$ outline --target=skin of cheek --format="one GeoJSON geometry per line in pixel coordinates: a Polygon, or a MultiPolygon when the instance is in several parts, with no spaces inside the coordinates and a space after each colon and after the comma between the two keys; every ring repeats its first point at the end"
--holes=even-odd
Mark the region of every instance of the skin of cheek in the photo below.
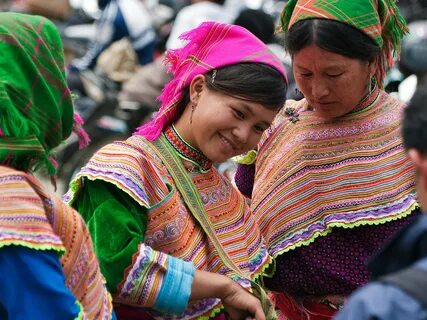
{"type": "Polygon", "coordinates": [[[294,75],[299,89],[313,108],[319,112],[319,115],[327,117],[338,117],[351,112],[354,108],[366,95],[369,91],[370,76],[372,67],[369,63],[362,61],[348,58],[338,54],[332,53],[315,46],[310,46],[302,49],[293,56],[294,70],[294,75]],[[330,77],[327,73],[344,73],[340,76],[336,77],[330,77]]]}

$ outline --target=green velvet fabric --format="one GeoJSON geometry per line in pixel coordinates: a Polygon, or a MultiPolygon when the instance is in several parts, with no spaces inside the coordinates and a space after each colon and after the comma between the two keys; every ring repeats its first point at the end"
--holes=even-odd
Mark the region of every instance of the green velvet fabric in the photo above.
{"type": "Polygon", "coordinates": [[[83,217],[86,222],[92,237],[95,251],[100,263],[101,271],[107,281],[107,287],[110,292],[114,294],[118,291],[118,286],[124,278],[126,268],[132,264],[132,257],[138,250],[138,246],[144,239],[144,235],[147,225],[147,210],[139,205],[128,195],[112,184],[101,180],[92,181],[85,179],[83,189],[80,191],[79,196],[73,205],[83,217]]]}

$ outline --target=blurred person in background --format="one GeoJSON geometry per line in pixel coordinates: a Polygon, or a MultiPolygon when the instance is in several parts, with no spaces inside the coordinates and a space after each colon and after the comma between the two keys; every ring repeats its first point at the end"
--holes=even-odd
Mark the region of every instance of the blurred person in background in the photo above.
{"type": "MultiPolygon", "coordinates": [[[[251,32],[256,36],[263,42],[268,45],[276,42],[275,35],[275,25],[274,18],[270,15],[260,9],[250,9],[246,8],[241,10],[234,20],[233,19],[233,24],[242,26],[251,32]]],[[[282,47],[281,55],[284,55],[282,47]]]]}
{"type": "Polygon", "coordinates": [[[77,90],[85,94],[85,92],[80,73],[94,68],[101,53],[114,42],[127,37],[129,39],[137,58],[137,62],[142,66],[153,61],[156,44],[156,34],[150,12],[144,0],[105,0],[97,2],[102,12],[100,19],[96,23],[96,29],[95,38],[90,45],[87,52],[83,57],[73,60],[68,67],[68,83],[71,90],[77,90]]]}
{"type": "Polygon", "coordinates": [[[235,17],[232,13],[226,11],[224,7],[225,0],[191,0],[191,4],[181,9],[174,20],[171,32],[166,43],[166,50],[180,48],[186,43],[179,39],[180,34],[195,28],[201,23],[207,21],[211,21],[227,23],[231,23],[235,17]]]}
{"type": "Polygon", "coordinates": [[[8,11],[17,12],[40,15],[47,17],[51,19],[60,20],[65,20],[72,14],[72,9],[70,5],[69,0],[13,0],[9,2],[8,11]]]}
{"type": "MultiPolygon", "coordinates": [[[[159,96],[164,86],[171,78],[167,71],[168,66],[164,62],[164,55],[162,55],[153,62],[138,69],[135,74],[128,80],[123,83],[122,88],[118,96],[120,101],[136,101],[152,111],[156,111],[160,105],[156,98],[159,96]]],[[[182,33],[194,28],[203,22],[208,21],[231,23],[235,17],[233,14],[227,12],[223,6],[225,0],[192,0],[190,5],[183,7],[177,14],[172,26],[166,45],[167,50],[181,48],[186,42],[178,38],[182,33]]]]}

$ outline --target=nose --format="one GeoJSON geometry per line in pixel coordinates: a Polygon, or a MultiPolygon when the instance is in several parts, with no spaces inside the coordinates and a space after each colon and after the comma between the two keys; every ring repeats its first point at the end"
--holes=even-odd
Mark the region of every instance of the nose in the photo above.
{"type": "Polygon", "coordinates": [[[327,84],[325,80],[320,78],[318,79],[313,79],[312,85],[311,89],[312,95],[314,98],[314,99],[319,100],[329,94],[329,89],[327,84]]]}
{"type": "Polygon", "coordinates": [[[240,145],[245,144],[249,141],[251,132],[251,129],[249,125],[241,123],[233,128],[232,133],[235,140],[235,141],[239,143],[240,145]]]}

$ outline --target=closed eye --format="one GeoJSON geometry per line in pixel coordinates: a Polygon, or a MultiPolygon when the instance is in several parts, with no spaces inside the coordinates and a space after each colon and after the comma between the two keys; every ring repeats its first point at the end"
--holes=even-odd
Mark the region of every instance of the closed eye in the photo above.
{"type": "Polygon", "coordinates": [[[336,78],[342,75],[344,73],[340,73],[338,74],[327,74],[327,76],[332,78],[336,78]]]}
{"type": "Polygon", "coordinates": [[[254,126],[255,131],[258,133],[262,133],[268,128],[265,126],[259,125],[255,125],[257,126],[254,126]]]}
{"type": "Polygon", "coordinates": [[[245,119],[245,115],[242,111],[235,109],[233,109],[234,114],[237,119],[241,119],[241,120],[245,119]]]}

